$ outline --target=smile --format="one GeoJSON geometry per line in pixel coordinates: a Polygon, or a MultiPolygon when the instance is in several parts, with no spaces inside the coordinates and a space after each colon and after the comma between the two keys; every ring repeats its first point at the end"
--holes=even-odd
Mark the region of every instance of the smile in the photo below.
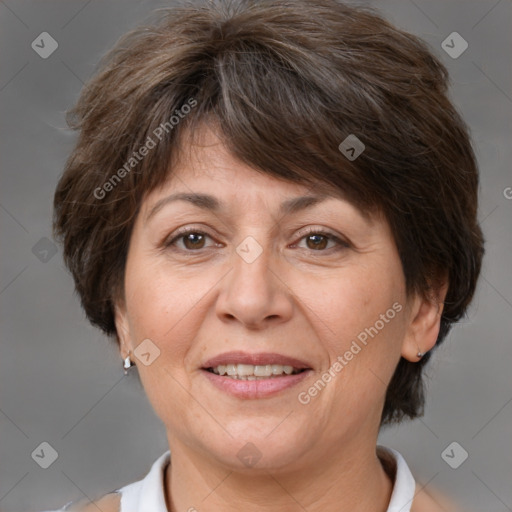
{"type": "Polygon", "coordinates": [[[305,361],[281,354],[271,353],[250,353],[239,351],[234,351],[218,355],[204,362],[200,368],[202,373],[213,387],[224,393],[240,399],[260,399],[274,396],[297,385],[314,372],[311,366],[305,361]]]}
{"type": "Polygon", "coordinates": [[[238,364],[229,364],[225,365],[219,365],[213,368],[208,368],[207,370],[217,375],[226,376],[233,379],[242,380],[247,380],[251,381],[256,380],[261,380],[270,378],[274,378],[301,373],[305,369],[301,369],[288,365],[271,364],[263,365],[238,364]]]}

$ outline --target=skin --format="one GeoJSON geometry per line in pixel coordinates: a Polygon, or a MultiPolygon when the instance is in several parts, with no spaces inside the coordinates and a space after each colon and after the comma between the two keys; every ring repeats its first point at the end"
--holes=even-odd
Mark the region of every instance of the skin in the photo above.
{"type": "MultiPolygon", "coordinates": [[[[375,454],[385,390],[401,357],[417,363],[417,351],[428,352],[436,343],[446,286],[439,290],[433,301],[406,295],[402,267],[389,225],[383,217],[374,216],[369,220],[348,201],[333,196],[312,207],[283,217],[277,211],[284,200],[321,191],[257,172],[231,156],[207,126],[185,156],[172,168],[168,182],[145,197],[134,226],[127,258],[124,297],[116,305],[116,323],[122,359],[130,354],[152,406],[165,425],[173,462],[165,476],[168,511],[204,510],[291,511],[387,511],[393,485],[375,454]],[[258,399],[238,399],[219,390],[206,379],[200,364],[212,357],[231,350],[279,353],[306,361],[314,371],[298,385],[270,397],[258,399]],[[299,403],[298,394],[309,389],[349,349],[358,334],[374,324],[396,302],[403,307],[308,404],[299,403]],[[211,193],[226,205],[215,214],[183,201],[168,202],[147,219],[157,202],[175,192],[211,193]],[[248,264],[235,250],[248,235],[254,238],[263,249],[260,257],[248,264]],[[132,352],[148,337],[161,354],[147,367],[132,352]],[[250,441],[262,456],[256,465],[248,468],[236,455],[250,441]],[[349,245],[337,243],[331,238],[312,238],[305,228],[312,227],[315,234],[325,229],[349,245]],[[183,236],[167,246],[182,226],[208,236],[183,236]]],[[[415,500],[412,511],[437,510],[432,503],[425,506],[415,500]]]]}

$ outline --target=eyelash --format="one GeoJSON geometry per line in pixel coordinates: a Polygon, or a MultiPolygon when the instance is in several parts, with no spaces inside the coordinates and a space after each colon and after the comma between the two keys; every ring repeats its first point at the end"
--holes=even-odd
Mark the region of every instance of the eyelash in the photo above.
{"type": "MultiPolygon", "coordinates": [[[[335,251],[345,249],[350,247],[349,243],[341,239],[330,232],[320,229],[308,228],[307,231],[302,233],[300,240],[301,240],[313,234],[323,236],[336,243],[339,247],[332,247],[329,249],[324,249],[316,251],[312,249],[309,251],[314,252],[330,252],[331,249],[335,249],[335,251]]],[[[205,235],[213,239],[213,237],[207,232],[191,227],[193,228],[183,228],[178,230],[175,235],[169,241],[164,241],[163,246],[164,249],[171,249],[175,242],[183,238],[187,235],[192,233],[201,235],[205,235]]],[[[195,250],[175,248],[174,249],[182,252],[193,253],[198,253],[208,248],[202,248],[195,250]]]]}

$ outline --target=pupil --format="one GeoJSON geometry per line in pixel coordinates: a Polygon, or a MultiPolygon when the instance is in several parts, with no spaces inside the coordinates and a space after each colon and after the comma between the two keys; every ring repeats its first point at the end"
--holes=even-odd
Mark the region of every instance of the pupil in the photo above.
{"type": "Polygon", "coordinates": [[[316,242],[315,242],[314,243],[314,247],[317,248],[324,248],[325,246],[326,239],[325,238],[323,235],[310,235],[309,238],[310,241],[314,239],[316,239],[316,242]],[[319,241],[321,242],[319,243],[321,244],[315,243],[319,241]],[[320,238],[322,240],[317,240],[320,238]]]}
{"type": "Polygon", "coordinates": [[[202,235],[196,233],[192,233],[188,235],[187,234],[186,240],[193,245],[197,245],[197,242],[201,242],[200,238],[202,238],[202,235]],[[195,240],[192,238],[196,237],[200,239],[199,240],[195,240]]]}

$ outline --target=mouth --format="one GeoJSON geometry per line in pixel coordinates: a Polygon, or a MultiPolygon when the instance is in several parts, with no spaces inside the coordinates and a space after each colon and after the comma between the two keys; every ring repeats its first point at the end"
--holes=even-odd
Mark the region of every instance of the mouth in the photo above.
{"type": "Polygon", "coordinates": [[[298,384],[312,372],[312,367],[305,362],[298,359],[278,354],[270,354],[266,353],[252,354],[240,352],[230,352],[212,358],[205,362],[200,369],[214,387],[237,398],[248,399],[269,397],[298,384]]]}
{"type": "Polygon", "coordinates": [[[227,377],[232,379],[252,381],[257,380],[263,380],[271,378],[277,378],[289,375],[295,375],[303,372],[307,370],[306,368],[298,368],[288,365],[272,364],[262,365],[240,364],[227,364],[214,367],[205,368],[208,372],[227,377]]]}

